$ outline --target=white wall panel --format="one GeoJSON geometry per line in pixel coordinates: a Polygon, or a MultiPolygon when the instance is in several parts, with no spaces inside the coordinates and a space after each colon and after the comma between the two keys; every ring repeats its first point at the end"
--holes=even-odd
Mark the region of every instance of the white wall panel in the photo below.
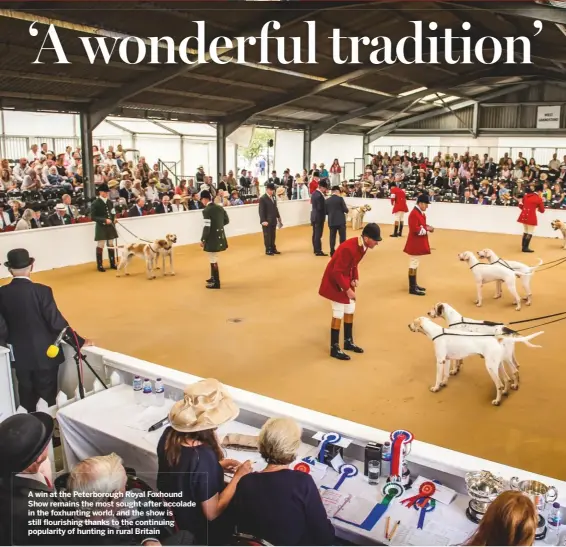
{"type": "Polygon", "coordinates": [[[312,142],[311,155],[312,162],[317,164],[325,163],[327,170],[335,158],[339,158],[340,164],[353,161],[356,158],[362,158],[363,154],[363,137],[359,135],[324,134],[312,142]]]}
{"type": "Polygon", "coordinates": [[[211,143],[204,141],[200,141],[184,139],[184,171],[183,175],[194,177],[199,165],[203,165],[205,173],[211,173],[211,167],[209,163],[209,147],[211,143]]]}
{"type": "Polygon", "coordinates": [[[289,168],[292,176],[302,173],[304,167],[303,162],[303,131],[297,131],[276,130],[275,136],[274,168],[281,177],[286,168],[289,168]]]}
{"type": "Polygon", "coordinates": [[[140,152],[140,156],[145,156],[147,162],[152,165],[158,161],[158,159],[168,162],[180,162],[181,156],[180,137],[151,136],[143,135],[136,135],[136,145],[140,152]]]}
{"type": "Polygon", "coordinates": [[[75,115],[67,114],[59,114],[39,113],[4,110],[5,134],[10,135],[36,136],[41,135],[47,135],[55,137],[67,137],[75,135],[75,115]]]}

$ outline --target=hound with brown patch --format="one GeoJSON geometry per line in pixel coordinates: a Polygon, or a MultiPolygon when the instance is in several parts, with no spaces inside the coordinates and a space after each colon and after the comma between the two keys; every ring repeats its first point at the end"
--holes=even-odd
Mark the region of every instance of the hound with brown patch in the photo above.
{"type": "Polygon", "coordinates": [[[423,333],[433,342],[436,356],[436,380],[430,391],[437,392],[448,384],[450,360],[461,360],[473,355],[479,355],[483,357],[489,374],[496,387],[496,397],[491,403],[496,406],[500,405],[502,396],[509,394],[509,380],[506,374],[501,381],[499,371],[505,354],[505,344],[521,342],[529,345],[529,340],[541,334],[540,332],[524,337],[518,337],[508,338],[504,336],[494,336],[471,332],[465,332],[455,329],[446,329],[425,317],[419,317],[407,326],[412,332],[423,333]]]}
{"type": "Polygon", "coordinates": [[[564,242],[564,244],[561,248],[566,250],[566,223],[562,222],[562,221],[557,219],[551,222],[551,226],[555,231],[559,230],[562,234],[564,242]]]}
{"type": "Polygon", "coordinates": [[[127,269],[130,263],[135,256],[142,258],[145,262],[147,279],[156,279],[155,270],[159,269],[158,263],[160,255],[162,259],[163,275],[175,275],[173,268],[173,245],[177,240],[176,234],[167,234],[164,239],[159,239],[149,243],[145,243],[141,242],[129,244],[123,247],[117,275],[119,276],[122,269],[125,275],[129,275],[127,269]],[[166,272],[165,265],[165,258],[169,257],[169,273],[166,272]]]}
{"type": "Polygon", "coordinates": [[[363,220],[366,213],[371,210],[371,206],[367,203],[366,205],[354,207],[350,207],[347,219],[351,221],[352,230],[361,230],[363,226],[363,220]]]}

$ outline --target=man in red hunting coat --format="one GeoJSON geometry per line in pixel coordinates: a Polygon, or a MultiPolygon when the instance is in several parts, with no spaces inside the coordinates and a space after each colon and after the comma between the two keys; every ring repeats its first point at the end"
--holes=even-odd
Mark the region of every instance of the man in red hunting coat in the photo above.
{"type": "Polygon", "coordinates": [[[358,266],[368,249],[373,249],[381,240],[379,225],[370,222],[364,228],[361,236],[348,239],[338,247],[327,266],[320,285],[319,294],[332,302],[331,343],[330,355],[340,360],[349,360],[350,356],[343,352],[340,348],[339,342],[341,323],[344,318],[344,350],[363,354],[363,349],[354,344],[353,337],[353,320],[356,297],[355,291],[359,281],[358,266]]]}
{"type": "Polygon", "coordinates": [[[391,182],[390,197],[393,208],[392,212],[395,218],[394,225],[394,233],[389,237],[401,237],[404,225],[404,217],[408,210],[405,191],[401,188],[394,182],[391,182]]]}
{"type": "Polygon", "coordinates": [[[538,193],[533,192],[532,187],[528,186],[525,189],[525,193],[522,199],[518,206],[521,208],[521,212],[517,221],[518,222],[523,224],[524,234],[523,232],[522,247],[522,252],[530,253],[534,251],[529,248],[535,227],[537,226],[537,210],[541,213],[545,212],[544,202],[538,193]]]}
{"type": "Polygon", "coordinates": [[[429,196],[425,194],[421,194],[417,199],[417,203],[409,216],[409,232],[406,244],[404,250],[410,257],[409,273],[409,293],[415,295],[424,296],[426,289],[417,285],[417,270],[422,256],[431,254],[428,238],[428,234],[433,232],[435,229],[427,224],[425,213],[430,203],[429,196]]]}

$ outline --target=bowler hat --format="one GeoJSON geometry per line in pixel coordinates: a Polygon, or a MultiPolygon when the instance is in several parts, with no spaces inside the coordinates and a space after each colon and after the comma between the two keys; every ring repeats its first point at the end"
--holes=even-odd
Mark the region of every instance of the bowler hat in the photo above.
{"type": "Polygon", "coordinates": [[[109,189],[108,184],[104,183],[98,185],[98,191],[101,192],[109,192],[109,189]]]}
{"type": "Polygon", "coordinates": [[[421,203],[430,204],[430,199],[428,194],[420,194],[417,199],[417,203],[421,203]]]}
{"type": "Polygon", "coordinates": [[[200,198],[202,199],[206,199],[211,200],[211,193],[207,190],[202,190],[200,193],[200,198]]]}
{"type": "Polygon", "coordinates": [[[326,180],[322,180],[319,182],[319,186],[323,188],[328,188],[328,184],[326,180]]]}
{"type": "Polygon", "coordinates": [[[26,268],[34,263],[35,259],[29,256],[29,252],[25,249],[12,249],[7,254],[7,260],[4,264],[6,268],[11,269],[17,270],[26,268]]]}
{"type": "Polygon", "coordinates": [[[43,453],[53,434],[53,418],[47,414],[42,412],[26,413],[15,414],[5,419],[0,425],[0,475],[6,477],[13,473],[19,473],[28,468],[43,453]]]}
{"type": "Polygon", "coordinates": [[[375,223],[368,223],[364,228],[362,232],[362,237],[364,236],[377,242],[382,241],[380,234],[380,227],[375,223]]]}
{"type": "Polygon", "coordinates": [[[275,184],[273,183],[267,183],[266,185],[266,189],[275,190],[275,184]]]}

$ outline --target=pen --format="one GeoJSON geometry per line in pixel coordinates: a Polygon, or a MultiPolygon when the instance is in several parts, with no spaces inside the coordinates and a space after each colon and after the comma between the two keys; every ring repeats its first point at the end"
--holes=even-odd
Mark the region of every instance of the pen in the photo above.
{"type": "Polygon", "coordinates": [[[152,432],[159,429],[165,425],[169,422],[169,418],[167,417],[163,419],[151,426],[148,431],[151,432],[152,432]]]}
{"type": "Polygon", "coordinates": [[[385,539],[388,539],[389,534],[390,520],[390,516],[387,517],[386,526],[385,535],[385,539]]]}
{"type": "Polygon", "coordinates": [[[390,540],[388,541],[392,541],[394,534],[395,534],[400,523],[400,521],[397,521],[397,522],[394,526],[388,539],[390,540]]]}

